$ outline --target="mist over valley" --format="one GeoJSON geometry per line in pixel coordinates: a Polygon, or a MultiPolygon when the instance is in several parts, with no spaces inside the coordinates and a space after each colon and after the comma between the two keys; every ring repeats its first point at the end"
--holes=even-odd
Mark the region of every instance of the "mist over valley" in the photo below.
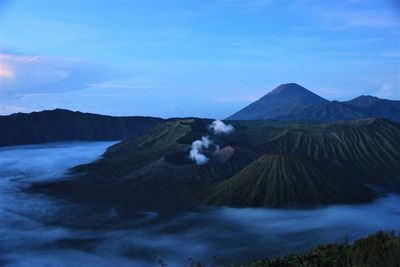
{"type": "Polygon", "coordinates": [[[275,257],[310,249],[321,243],[352,241],[379,230],[391,230],[400,231],[400,197],[395,194],[389,194],[368,204],[344,205],[335,205],[310,209],[219,208],[205,207],[191,211],[166,212],[140,209],[133,209],[129,212],[116,206],[103,206],[88,202],[82,205],[38,193],[28,193],[24,190],[36,182],[68,180],[73,179],[68,173],[68,168],[98,159],[105,150],[116,142],[69,142],[27,146],[5,147],[0,149],[0,218],[0,263],[6,266],[108,266],[116,264],[120,266],[157,266],[160,258],[171,266],[182,266],[188,257],[208,263],[215,255],[220,263],[239,262],[245,263],[266,257],[275,257]]]}

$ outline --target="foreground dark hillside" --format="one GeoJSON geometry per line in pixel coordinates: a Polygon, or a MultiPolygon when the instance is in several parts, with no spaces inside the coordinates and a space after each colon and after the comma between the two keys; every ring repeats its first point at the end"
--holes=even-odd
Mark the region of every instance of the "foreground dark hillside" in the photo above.
{"type": "Polygon", "coordinates": [[[360,239],[351,244],[334,244],[322,245],[308,252],[292,255],[277,259],[267,259],[258,261],[250,264],[250,267],[293,267],[297,266],[312,267],[319,267],[323,266],[328,267],[396,267],[400,266],[400,236],[392,232],[387,233],[379,232],[364,238],[360,239]]]}
{"type": "MultiPolygon", "coordinates": [[[[321,245],[307,252],[297,254],[293,254],[280,258],[270,258],[259,260],[249,264],[245,264],[237,265],[233,263],[226,264],[218,262],[218,259],[214,258],[211,265],[217,267],[238,266],[245,267],[336,267],[396,267],[400,266],[400,236],[393,232],[385,232],[381,231],[359,239],[350,244],[346,241],[341,244],[329,244],[321,245]]],[[[203,267],[210,266],[201,262],[197,262],[190,258],[185,266],[196,267],[203,267]]],[[[160,259],[160,266],[167,266],[164,262],[160,259]]]]}
{"type": "Polygon", "coordinates": [[[86,113],[69,111],[69,110],[56,109],[46,111],[27,113],[18,113],[7,116],[0,116],[0,146],[5,146],[29,144],[34,144],[60,141],[83,140],[95,141],[116,140],[124,140],[135,136],[163,121],[161,118],[145,117],[117,117],[86,113]]]}
{"type": "Polygon", "coordinates": [[[386,191],[399,191],[400,161],[400,124],[383,119],[371,119],[327,124],[278,122],[274,121],[234,122],[235,132],[229,135],[215,135],[207,127],[211,121],[199,119],[188,119],[165,122],[160,124],[136,138],[125,141],[110,147],[100,160],[73,168],[72,173],[77,178],[51,184],[36,185],[36,189],[64,196],[116,203],[132,207],[161,209],[187,207],[201,205],[223,205],[243,207],[306,207],[338,203],[355,203],[368,202],[386,191]],[[189,158],[192,141],[198,140],[203,136],[208,136],[220,149],[203,151],[210,160],[205,164],[199,166],[189,158]],[[377,192],[370,188],[379,188],[377,192]]]}

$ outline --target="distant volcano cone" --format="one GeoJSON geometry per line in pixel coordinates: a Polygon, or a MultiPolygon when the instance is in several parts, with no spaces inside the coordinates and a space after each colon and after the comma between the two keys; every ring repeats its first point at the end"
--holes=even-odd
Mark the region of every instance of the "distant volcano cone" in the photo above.
{"type": "Polygon", "coordinates": [[[400,100],[389,100],[371,96],[361,96],[349,101],[329,101],[299,85],[294,83],[288,83],[279,86],[264,96],[227,118],[229,120],[269,120],[300,121],[319,121],[326,122],[381,117],[396,121],[400,121],[400,100]]]}
{"type": "Polygon", "coordinates": [[[227,118],[230,120],[255,120],[272,119],[276,117],[288,115],[294,110],[298,108],[311,105],[327,103],[329,101],[323,98],[301,86],[295,83],[289,83],[287,84],[282,84],[258,100],[247,106],[238,112],[227,118]]]}

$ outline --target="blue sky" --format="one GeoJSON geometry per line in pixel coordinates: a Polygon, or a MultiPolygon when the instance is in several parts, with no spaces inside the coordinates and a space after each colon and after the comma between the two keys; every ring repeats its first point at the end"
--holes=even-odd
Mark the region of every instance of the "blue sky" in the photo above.
{"type": "Polygon", "coordinates": [[[115,115],[145,115],[166,117],[185,116],[224,118],[283,83],[296,82],[328,99],[347,100],[362,94],[369,94],[391,99],[400,99],[400,5],[394,0],[332,0],[322,1],[300,0],[267,0],[141,1],[104,0],[68,1],[0,1],[0,114],[47,109],[60,108],[115,115]]]}

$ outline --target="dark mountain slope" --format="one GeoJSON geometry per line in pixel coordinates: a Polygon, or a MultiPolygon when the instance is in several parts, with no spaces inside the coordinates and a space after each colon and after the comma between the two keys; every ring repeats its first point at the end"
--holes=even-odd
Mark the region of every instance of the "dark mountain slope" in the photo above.
{"type": "Polygon", "coordinates": [[[231,120],[264,120],[271,119],[293,121],[303,120],[327,122],[381,117],[396,121],[400,121],[400,101],[394,100],[388,100],[370,96],[361,96],[349,101],[342,102],[336,101],[329,101],[296,84],[282,84],[258,100],[252,103],[226,119],[231,120]]]}
{"type": "Polygon", "coordinates": [[[78,176],[76,180],[67,180],[59,183],[47,185],[40,185],[36,187],[53,194],[71,195],[125,205],[127,202],[131,207],[164,208],[177,208],[190,205],[188,196],[197,188],[206,184],[229,178],[255,159],[256,155],[245,147],[234,147],[224,146],[217,154],[209,153],[210,162],[204,165],[197,165],[188,158],[191,143],[204,134],[209,134],[206,126],[210,122],[190,119],[163,123],[148,131],[137,138],[120,143],[109,148],[102,158],[94,163],[78,166],[71,171],[78,176]]]}
{"type": "Polygon", "coordinates": [[[337,101],[331,101],[331,102],[322,104],[309,106],[300,108],[290,113],[289,115],[277,117],[276,119],[289,120],[303,120],[324,121],[328,122],[333,121],[350,120],[367,118],[382,117],[396,121],[400,121],[400,101],[380,99],[376,97],[368,96],[361,96],[350,101],[341,102],[337,101]]]}
{"type": "Polygon", "coordinates": [[[318,125],[311,126],[307,129],[289,129],[273,138],[268,138],[258,151],[269,154],[261,157],[229,179],[205,188],[195,197],[207,205],[250,206],[281,207],[306,206],[330,203],[348,203],[368,201],[373,198],[374,194],[367,186],[381,187],[396,191],[400,191],[400,124],[382,119],[366,119],[362,120],[318,125]]]}
{"type": "Polygon", "coordinates": [[[122,142],[109,148],[102,158],[94,163],[79,166],[72,170],[76,178],[52,184],[44,184],[35,187],[39,191],[60,195],[86,198],[92,201],[102,201],[143,208],[176,208],[193,205],[192,201],[199,195],[209,204],[250,205],[261,205],[277,207],[295,206],[300,207],[320,204],[357,202],[370,200],[373,195],[363,185],[372,184],[398,191],[400,171],[400,124],[382,119],[370,119],[329,124],[301,123],[292,124],[273,121],[235,122],[235,132],[229,135],[214,135],[206,128],[211,120],[188,119],[162,123],[136,138],[122,142]],[[210,160],[207,164],[197,165],[188,158],[192,142],[208,134],[213,141],[220,146],[220,150],[207,150],[203,152],[210,160]],[[262,188],[275,188],[273,192],[260,190],[262,188]],[[204,188],[208,188],[209,195],[202,194],[204,188]]]}
{"type": "Polygon", "coordinates": [[[332,102],[304,107],[297,109],[286,116],[279,116],[275,119],[290,120],[307,120],[327,122],[334,121],[350,120],[367,118],[371,116],[359,108],[354,106],[337,101],[332,101],[332,102]]]}
{"type": "Polygon", "coordinates": [[[244,207],[278,207],[311,206],[320,204],[337,203],[353,203],[369,201],[374,198],[374,193],[359,182],[315,160],[304,157],[284,155],[264,155],[245,168],[233,177],[214,186],[209,189],[202,192],[202,202],[209,205],[218,205],[244,207]]]}
{"type": "Polygon", "coordinates": [[[400,100],[391,100],[381,99],[376,97],[370,96],[360,96],[350,101],[342,102],[344,103],[358,108],[371,117],[383,117],[392,120],[396,121],[400,121],[400,100]]]}
{"type": "Polygon", "coordinates": [[[296,109],[310,105],[313,105],[327,103],[328,101],[297,84],[293,83],[283,84],[279,86],[272,91],[261,98],[238,112],[227,118],[229,120],[260,120],[269,119],[286,116],[296,109]]]}
{"type": "Polygon", "coordinates": [[[4,146],[41,143],[60,141],[77,140],[89,140],[93,141],[104,140],[123,140],[137,135],[163,121],[161,118],[143,117],[116,117],[94,114],[68,111],[70,110],[55,109],[55,110],[28,113],[18,113],[7,116],[0,116],[0,146],[4,146]]]}
{"type": "Polygon", "coordinates": [[[290,130],[285,134],[267,143],[265,148],[268,153],[275,154],[289,154],[300,155],[310,157],[334,167],[352,174],[365,182],[377,184],[384,184],[390,180],[390,183],[395,183],[397,177],[400,177],[400,124],[383,119],[367,119],[365,120],[353,121],[341,123],[334,123],[317,126],[312,131],[304,131],[290,130]]]}

